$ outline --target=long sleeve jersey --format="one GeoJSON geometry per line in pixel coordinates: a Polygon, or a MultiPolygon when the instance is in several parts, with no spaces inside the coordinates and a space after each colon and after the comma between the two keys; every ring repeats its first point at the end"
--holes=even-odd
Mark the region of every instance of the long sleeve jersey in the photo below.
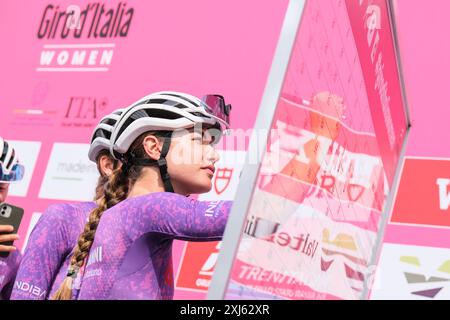
{"type": "Polygon", "coordinates": [[[221,241],[233,201],[200,201],[173,193],[161,192],[156,192],[142,196],[130,198],[105,211],[98,226],[95,237],[84,272],[78,299],[173,299],[173,290],[172,243],[174,239],[190,241],[221,241]]]}

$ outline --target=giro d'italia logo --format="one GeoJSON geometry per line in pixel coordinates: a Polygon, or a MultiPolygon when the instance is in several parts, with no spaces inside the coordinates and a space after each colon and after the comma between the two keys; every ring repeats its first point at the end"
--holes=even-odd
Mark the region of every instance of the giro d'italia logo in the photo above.
{"type": "Polygon", "coordinates": [[[103,40],[128,37],[134,13],[134,9],[125,2],[120,2],[114,7],[108,2],[102,3],[96,2],[94,3],[86,3],[81,6],[75,5],[67,6],[51,3],[43,8],[37,32],[37,38],[48,42],[44,44],[39,56],[39,65],[35,71],[42,72],[101,72],[108,71],[113,59],[116,44],[112,41],[107,42],[103,40]],[[74,43],[74,40],[79,40],[83,42],[74,43]]]}

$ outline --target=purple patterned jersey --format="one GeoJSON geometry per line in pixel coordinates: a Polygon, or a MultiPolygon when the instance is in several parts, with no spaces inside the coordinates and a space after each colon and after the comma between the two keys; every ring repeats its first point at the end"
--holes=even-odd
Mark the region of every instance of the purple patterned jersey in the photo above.
{"type": "Polygon", "coordinates": [[[221,240],[233,201],[200,201],[177,194],[164,192],[156,192],[142,196],[130,198],[105,211],[99,224],[82,279],[78,299],[173,299],[173,290],[172,243],[174,239],[190,241],[214,241],[221,240]]]}
{"type": "Polygon", "coordinates": [[[21,256],[20,251],[16,250],[16,251],[10,253],[8,257],[4,258],[0,256],[0,300],[9,300],[11,292],[19,265],[21,260],[21,256]]]}
{"type": "Polygon", "coordinates": [[[11,297],[11,299],[41,300],[50,298],[65,278],[74,247],[92,209],[96,207],[94,201],[74,204],[58,204],[50,206],[43,214],[36,225],[31,234],[21,263],[19,268],[11,297]]]}

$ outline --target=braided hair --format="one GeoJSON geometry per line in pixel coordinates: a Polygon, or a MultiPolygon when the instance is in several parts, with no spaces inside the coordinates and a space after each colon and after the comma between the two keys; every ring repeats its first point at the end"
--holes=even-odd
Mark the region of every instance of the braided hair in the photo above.
{"type": "Polygon", "coordinates": [[[84,264],[94,241],[96,231],[103,213],[108,209],[114,206],[127,198],[130,190],[136,181],[141,175],[143,166],[130,166],[128,159],[132,155],[138,157],[146,158],[150,157],[146,153],[143,147],[143,142],[146,136],[150,135],[154,135],[161,139],[163,134],[158,132],[146,132],[137,138],[130,148],[131,151],[127,153],[122,160],[121,158],[122,166],[114,169],[112,174],[108,178],[102,189],[101,193],[99,187],[96,195],[98,207],[91,211],[88,221],[79,237],[72,256],[66,277],[56,292],[51,298],[53,300],[71,300],[72,296],[73,280],[77,277],[80,270],[84,264]]]}

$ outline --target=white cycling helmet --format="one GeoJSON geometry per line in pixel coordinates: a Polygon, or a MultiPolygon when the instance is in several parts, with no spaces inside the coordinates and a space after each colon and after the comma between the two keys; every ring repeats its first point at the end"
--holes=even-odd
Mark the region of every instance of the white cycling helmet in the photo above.
{"type": "Polygon", "coordinates": [[[183,93],[170,91],[163,91],[148,95],[140,99],[125,110],[121,115],[113,130],[110,141],[110,152],[113,157],[120,160],[124,163],[124,168],[132,165],[149,166],[158,165],[165,186],[165,190],[172,193],[173,190],[167,170],[167,163],[165,159],[170,145],[170,139],[165,139],[163,145],[161,155],[159,160],[129,158],[128,160],[124,157],[133,142],[142,134],[149,131],[166,131],[170,133],[165,137],[170,138],[171,133],[176,130],[183,129],[189,129],[200,123],[216,129],[219,136],[216,140],[220,139],[222,131],[229,129],[229,124],[231,105],[226,105],[222,96],[216,95],[208,95],[201,99],[191,95],[183,93]]]}
{"type": "Polygon", "coordinates": [[[23,179],[24,173],[24,167],[20,164],[16,153],[13,147],[10,146],[4,139],[0,137],[0,182],[7,183],[14,181],[19,181],[23,179]]]}
{"type": "Polygon", "coordinates": [[[115,125],[120,118],[120,116],[125,109],[117,109],[110,114],[102,118],[99,123],[94,130],[91,140],[88,156],[91,161],[96,162],[97,158],[101,151],[110,149],[110,140],[114,125],[115,125]]]}

